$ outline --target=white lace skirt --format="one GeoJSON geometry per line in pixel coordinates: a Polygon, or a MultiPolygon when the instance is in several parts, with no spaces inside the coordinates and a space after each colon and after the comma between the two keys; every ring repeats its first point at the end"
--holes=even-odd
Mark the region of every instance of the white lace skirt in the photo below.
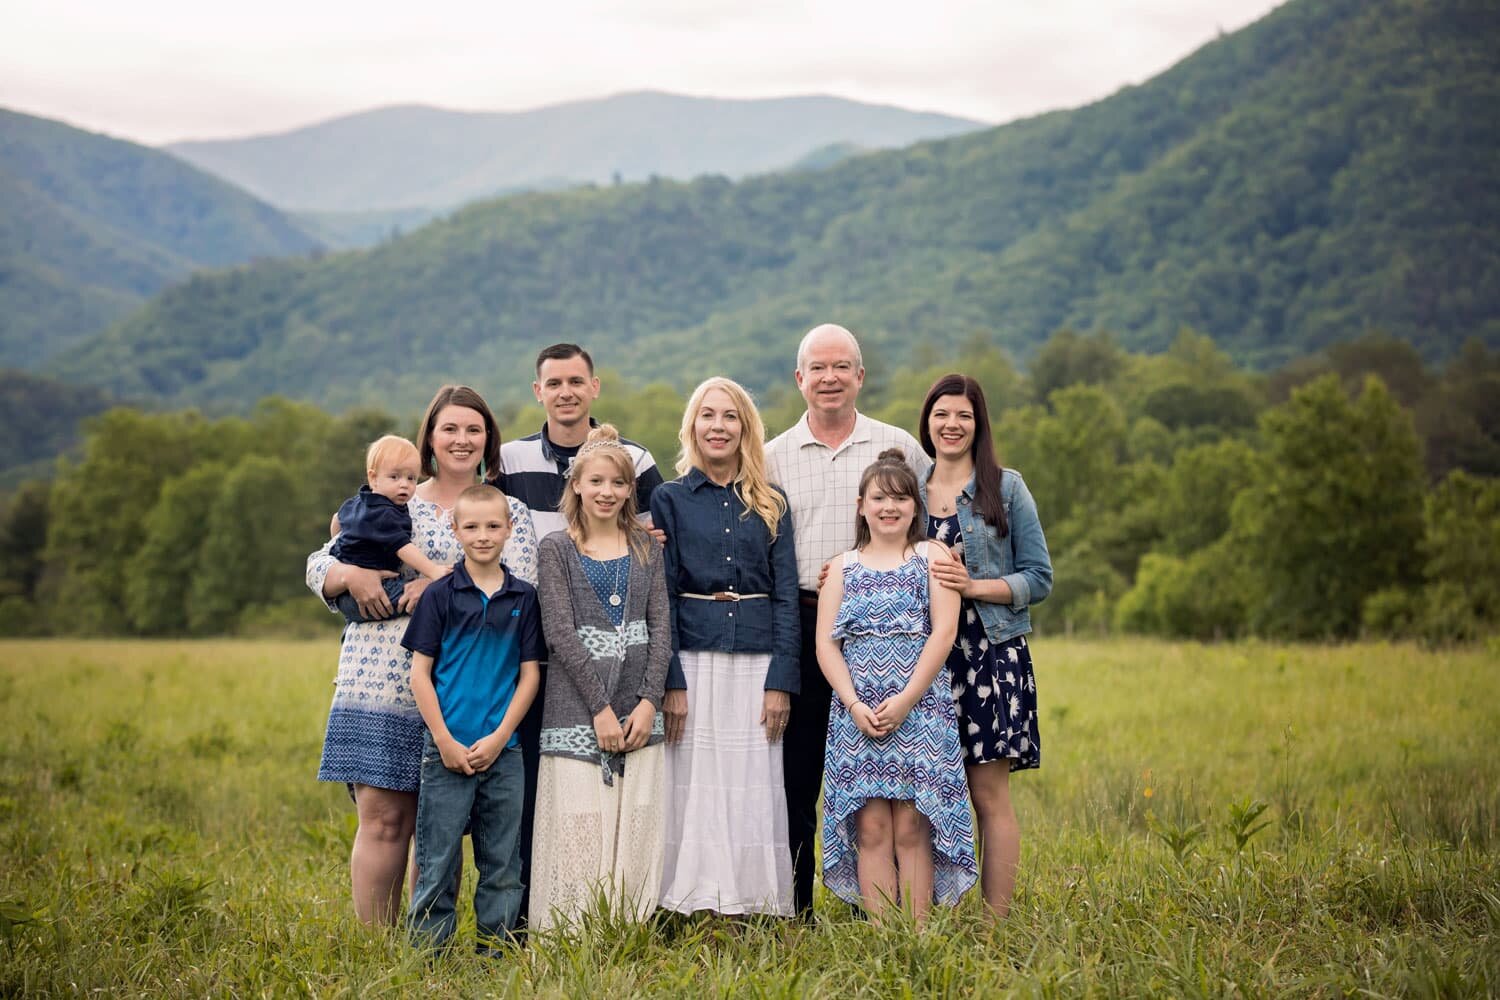
{"type": "Polygon", "coordinates": [[[666,749],[666,837],[661,906],[684,914],[706,909],[726,914],[763,913],[790,916],[794,910],[781,742],[770,743],[760,722],[769,654],[735,654],[707,651],[682,651],[680,658],[686,678],[689,707],[684,738],[666,749]]]}
{"type": "Polygon", "coordinates": [[[613,787],[603,784],[599,764],[546,755],[539,762],[532,853],[529,926],[538,931],[576,920],[601,900],[614,915],[629,914],[643,920],[654,910],[660,889],[662,865],[664,747],[658,744],[627,754],[624,775],[615,777],[613,787]]]}

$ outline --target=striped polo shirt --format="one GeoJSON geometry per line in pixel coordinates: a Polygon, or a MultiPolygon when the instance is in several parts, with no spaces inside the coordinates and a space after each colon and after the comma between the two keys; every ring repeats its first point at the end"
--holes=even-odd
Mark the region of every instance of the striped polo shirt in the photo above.
{"type": "MultiPolygon", "coordinates": [[[[565,528],[565,521],[559,510],[567,473],[576,448],[561,454],[547,436],[545,422],[540,431],[521,439],[504,442],[501,452],[503,470],[499,481],[502,491],[526,504],[532,513],[538,539],[565,528]]],[[[631,457],[635,467],[637,512],[648,517],[650,495],[663,480],[651,453],[638,443],[622,438],[620,443],[631,457]]],[[[590,418],[590,427],[598,426],[597,420],[590,418]]]]}

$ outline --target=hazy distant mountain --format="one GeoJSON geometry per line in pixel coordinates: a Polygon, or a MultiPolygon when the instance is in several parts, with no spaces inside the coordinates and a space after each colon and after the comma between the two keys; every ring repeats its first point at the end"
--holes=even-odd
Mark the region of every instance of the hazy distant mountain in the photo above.
{"type": "Polygon", "coordinates": [[[853,142],[839,142],[829,144],[810,151],[794,163],[787,165],[786,170],[821,170],[848,159],[872,151],[853,142]]]}
{"type": "Polygon", "coordinates": [[[372,401],[409,410],[458,374],[487,391],[524,391],[526,365],[539,346],[564,338],[588,342],[603,363],[633,377],[666,377],[682,385],[711,372],[727,372],[755,387],[783,383],[796,339],[816,321],[838,320],[861,332],[876,370],[886,373],[927,342],[943,348],[979,335],[1023,354],[1059,327],[1111,329],[1130,349],[1163,349],[1185,324],[1211,335],[1238,359],[1270,366],[1379,327],[1415,345],[1428,361],[1453,356],[1467,336],[1500,345],[1500,190],[1494,168],[1500,160],[1500,40],[1495,19],[1474,0],[1292,0],[1248,28],[1210,43],[1159,77],[1093,104],[962,137],[854,157],[828,167],[732,181],[717,178],[523,195],[473,206],[376,249],[313,261],[283,261],[192,279],[55,366],[58,374],[107,386],[117,393],[242,407],[273,391],[337,406],[372,401]]]}
{"type": "Polygon", "coordinates": [[[371,246],[400,236],[428,222],[439,214],[428,208],[329,212],[294,212],[289,215],[299,226],[328,246],[334,248],[354,248],[371,246]]]}
{"type": "Polygon", "coordinates": [[[284,133],[235,140],[184,142],[168,146],[169,151],[285,209],[319,212],[425,208],[435,212],[509,189],[557,187],[560,183],[639,181],[654,175],[681,180],[712,173],[735,177],[787,167],[813,150],[838,142],[870,148],[890,148],[985,128],[984,122],[822,96],[735,100],[640,92],[550,106],[523,112],[460,112],[420,106],[379,108],[284,133]]]}
{"type": "Polygon", "coordinates": [[[198,268],[234,265],[259,257],[304,253],[317,242],[275,209],[163,152],[0,108],[0,365],[33,367],[87,335],[96,333],[162,288],[198,268]]]}

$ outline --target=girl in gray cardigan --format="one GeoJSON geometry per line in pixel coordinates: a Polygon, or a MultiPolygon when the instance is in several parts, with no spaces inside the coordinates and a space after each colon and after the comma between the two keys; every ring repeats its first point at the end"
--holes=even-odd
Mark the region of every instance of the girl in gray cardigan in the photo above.
{"type": "Polygon", "coordinates": [[[594,428],[570,469],[561,504],[568,529],[551,534],[539,544],[539,593],[549,657],[538,773],[529,922],[538,931],[578,919],[598,898],[617,913],[645,920],[655,906],[660,887],[664,829],[663,724],[659,713],[671,651],[670,611],[661,549],[636,519],[634,465],[611,425],[594,428]]]}

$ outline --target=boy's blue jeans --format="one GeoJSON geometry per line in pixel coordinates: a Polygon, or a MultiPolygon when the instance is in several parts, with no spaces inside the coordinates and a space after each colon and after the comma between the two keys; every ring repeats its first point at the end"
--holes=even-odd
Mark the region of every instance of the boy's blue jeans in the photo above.
{"type": "Polygon", "coordinates": [[[462,858],[462,843],[466,825],[470,828],[478,880],[474,900],[477,929],[481,944],[486,937],[506,937],[516,925],[522,893],[519,835],[524,788],[523,756],[519,748],[504,750],[487,771],[468,775],[446,769],[430,733],[425,736],[416,827],[415,861],[419,872],[409,915],[412,934],[418,942],[442,947],[452,937],[456,924],[456,878],[462,858]]]}

